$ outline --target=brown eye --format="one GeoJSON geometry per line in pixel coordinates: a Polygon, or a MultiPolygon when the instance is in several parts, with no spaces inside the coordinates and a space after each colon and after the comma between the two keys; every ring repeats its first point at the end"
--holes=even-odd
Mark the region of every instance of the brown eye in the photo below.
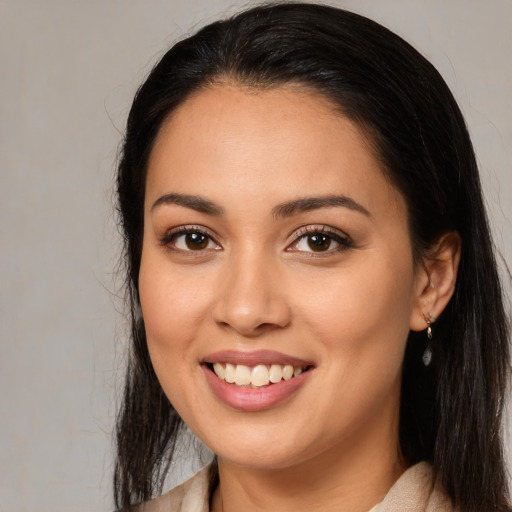
{"type": "Polygon", "coordinates": [[[214,249],[219,251],[220,247],[207,233],[197,230],[184,230],[180,232],[172,234],[163,239],[163,243],[171,249],[175,249],[186,252],[194,251],[195,252],[214,249]]]}
{"type": "Polygon", "coordinates": [[[315,226],[309,226],[300,229],[296,235],[296,240],[286,250],[290,252],[309,253],[318,253],[333,254],[353,247],[353,243],[349,237],[339,230],[333,228],[327,229],[326,225],[317,229],[315,226]]]}
{"type": "Polygon", "coordinates": [[[184,235],[185,241],[184,239],[185,243],[188,249],[193,250],[201,250],[207,248],[209,241],[209,237],[202,233],[188,233],[184,235]]]}
{"type": "Polygon", "coordinates": [[[323,234],[317,233],[319,234],[315,234],[307,236],[307,244],[310,249],[315,252],[322,252],[333,248],[330,246],[335,243],[329,235],[323,234]]]}

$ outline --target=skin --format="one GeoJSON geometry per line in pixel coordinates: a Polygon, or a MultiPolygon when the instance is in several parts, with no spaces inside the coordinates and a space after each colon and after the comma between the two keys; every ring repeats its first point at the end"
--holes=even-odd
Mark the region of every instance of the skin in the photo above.
{"type": "Polygon", "coordinates": [[[457,235],[447,234],[432,251],[435,256],[416,265],[413,258],[406,203],[399,191],[383,175],[380,164],[355,124],[338,114],[328,101],[303,88],[287,86],[260,92],[225,83],[199,91],[182,104],[162,126],[150,159],[146,188],[144,235],[139,287],[151,360],[165,393],[191,430],[218,455],[220,483],[213,496],[212,510],[225,512],[267,510],[367,511],[383,497],[408,465],[400,456],[398,434],[401,369],[409,329],[424,330],[427,311],[438,317],[453,292],[459,251],[457,235]],[[257,412],[243,412],[227,406],[211,391],[200,364],[206,355],[219,350],[273,350],[311,362],[314,368],[297,392],[276,406],[257,412]],[[302,198],[334,196],[348,196],[363,209],[329,205],[276,217],[275,206],[302,198]],[[172,204],[158,199],[167,194],[197,195],[215,205],[216,213],[196,210],[197,205],[172,204]],[[209,233],[204,249],[189,250],[184,234],[173,235],[173,230],[184,227],[209,233]],[[333,233],[322,251],[312,252],[304,226],[311,232],[327,229],[333,233]]]}

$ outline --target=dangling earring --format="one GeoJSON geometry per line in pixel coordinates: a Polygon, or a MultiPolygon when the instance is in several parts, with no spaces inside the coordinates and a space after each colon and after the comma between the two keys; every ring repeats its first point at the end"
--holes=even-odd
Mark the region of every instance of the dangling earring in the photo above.
{"type": "Polygon", "coordinates": [[[431,313],[427,313],[429,314],[424,316],[427,326],[426,332],[427,332],[428,343],[422,356],[422,360],[425,367],[427,367],[430,365],[432,358],[432,348],[431,344],[432,336],[432,328],[431,326],[435,319],[431,313]]]}

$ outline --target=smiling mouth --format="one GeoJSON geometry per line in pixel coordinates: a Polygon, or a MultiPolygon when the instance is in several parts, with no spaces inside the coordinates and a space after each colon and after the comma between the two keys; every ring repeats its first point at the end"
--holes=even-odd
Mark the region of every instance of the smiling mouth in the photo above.
{"type": "Polygon", "coordinates": [[[261,388],[293,379],[311,368],[310,366],[299,366],[274,364],[270,365],[259,364],[255,366],[248,366],[239,364],[235,364],[215,362],[206,364],[215,374],[220,380],[238,387],[251,388],[261,388]]]}

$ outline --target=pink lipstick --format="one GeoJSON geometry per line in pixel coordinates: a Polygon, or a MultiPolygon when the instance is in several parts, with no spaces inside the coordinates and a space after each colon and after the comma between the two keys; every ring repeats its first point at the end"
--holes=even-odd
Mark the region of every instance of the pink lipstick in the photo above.
{"type": "Polygon", "coordinates": [[[245,352],[228,350],[214,353],[204,358],[201,365],[208,383],[213,392],[222,402],[235,409],[250,412],[260,411],[277,405],[290,397],[304,384],[311,374],[314,368],[309,361],[272,351],[259,351],[245,352]]]}

